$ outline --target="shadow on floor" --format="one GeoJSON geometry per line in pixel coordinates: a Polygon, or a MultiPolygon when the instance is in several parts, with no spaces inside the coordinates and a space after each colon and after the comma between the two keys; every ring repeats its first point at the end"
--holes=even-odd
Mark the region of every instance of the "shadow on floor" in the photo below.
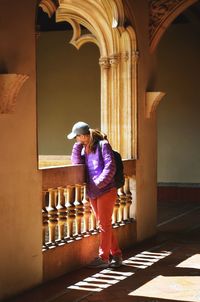
{"type": "Polygon", "coordinates": [[[164,301],[169,302],[175,301],[196,302],[200,301],[200,204],[195,204],[169,202],[158,205],[158,232],[156,237],[135,246],[131,249],[124,251],[124,259],[123,266],[116,270],[109,269],[97,270],[84,268],[64,276],[7,301],[10,302],[76,302],[80,301],[85,302],[124,302],[128,301],[143,302],[147,301],[152,302],[164,301]]]}

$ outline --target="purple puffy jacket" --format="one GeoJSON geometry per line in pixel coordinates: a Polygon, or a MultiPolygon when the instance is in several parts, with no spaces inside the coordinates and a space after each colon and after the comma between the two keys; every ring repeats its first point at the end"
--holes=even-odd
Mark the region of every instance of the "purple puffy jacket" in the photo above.
{"type": "Polygon", "coordinates": [[[87,180],[87,193],[88,197],[93,199],[103,194],[108,191],[115,186],[114,177],[116,170],[115,162],[111,146],[110,145],[107,140],[103,140],[100,147],[98,144],[95,151],[88,154],[85,153],[85,148],[80,142],[76,142],[73,147],[72,152],[71,159],[73,164],[86,164],[87,180]]]}

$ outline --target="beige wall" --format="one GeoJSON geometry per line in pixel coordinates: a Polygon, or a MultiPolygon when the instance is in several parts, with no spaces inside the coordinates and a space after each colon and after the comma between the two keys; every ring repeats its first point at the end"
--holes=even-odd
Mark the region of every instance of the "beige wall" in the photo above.
{"type": "Polygon", "coordinates": [[[73,34],[72,30],[64,31],[41,32],[37,44],[37,93],[38,115],[38,151],[40,155],[60,155],[71,154],[72,142],[68,140],[66,141],[65,135],[70,132],[73,124],[79,120],[87,122],[91,127],[100,128],[100,82],[99,51],[96,45],[90,43],[83,46],[78,50],[72,45],[69,42],[73,34]]]}
{"type": "Polygon", "coordinates": [[[157,89],[167,93],[158,108],[158,182],[187,183],[200,183],[200,141],[199,137],[200,129],[199,115],[200,109],[200,90],[199,86],[200,80],[199,74],[200,66],[200,25],[195,24],[175,24],[171,26],[161,40],[158,50],[157,85],[157,89]]]}
{"type": "Polygon", "coordinates": [[[17,98],[16,111],[11,114],[0,114],[1,143],[0,154],[0,169],[1,239],[0,276],[0,300],[8,296],[16,293],[40,283],[42,279],[41,226],[41,181],[40,174],[37,170],[36,141],[36,114],[35,91],[35,36],[34,32],[35,12],[35,1],[29,0],[20,0],[20,7],[17,1],[13,0],[9,2],[6,0],[2,0],[0,14],[1,21],[0,32],[1,41],[0,54],[0,63],[1,73],[20,73],[28,74],[29,78],[22,88],[17,98]]]}

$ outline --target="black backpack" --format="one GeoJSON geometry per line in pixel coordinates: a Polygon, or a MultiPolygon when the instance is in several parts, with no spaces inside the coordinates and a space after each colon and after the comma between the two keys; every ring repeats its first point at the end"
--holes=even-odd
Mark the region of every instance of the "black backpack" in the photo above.
{"type": "MultiPolygon", "coordinates": [[[[124,173],[124,169],[122,159],[120,153],[116,152],[118,151],[112,150],[113,152],[114,157],[116,166],[116,172],[114,176],[115,184],[116,188],[120,188],[124,186],[125,180],[124,173]]],[[[101,149],[102,145],[101,147],[101,141],[99,141],[99,145],[101,149]]]]}
{"type": "Polygon", "coordinates": [[[116,152],[118,151],[113,150],[114,157],[116,166],[116,172],[114,177],[115,183],[116,188],[120,188],[124,186],[125,180],[124,173],[123,168],[124,170],[122,159],[120,153],[116,152]]]}

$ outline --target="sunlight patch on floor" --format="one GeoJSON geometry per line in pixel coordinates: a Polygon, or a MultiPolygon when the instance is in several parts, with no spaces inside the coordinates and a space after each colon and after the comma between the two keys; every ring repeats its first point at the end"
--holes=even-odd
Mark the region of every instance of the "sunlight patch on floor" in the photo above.
{"type": "Polygon", "coordinates": [[[200,269],[200,254],[195,254],[197,255],[194,255],[190,257],[186,260],[182,262],[178,265],[177,266],[177,267],[186,268],[200,269]]]}
{"type": "Polygon", "coordinates": [[[133,272],[122,272],[114,270],[106,269],[105,269],[95,274],[90,277],[87,278],[82,281],[78,282],[75,284],[68,287],[68,289],[72,289],[89,291],[93,291],[98,292],[111,286],[121,281],[134,274],[133,272]]]}
{"type": "Polygon", "coordinates": [[[158,276],[144,285],[129,294],[131,296],[138,296],[155,298],[162,299],[167,299],[173,301],[173,300],[177,301],[200,302],[200,277],[194,276],[181,276],[170,277],[158,276]]]}
{"type": "Polygon", "coordinates": [[[124,265],[142,269],[144,269],[152,265],[158,261],[162,259],[171,254],[171,252],[165,251],[156,253],[154,252],[145,251],[132,257],[124,261],[123,262],[124,265]]]}
{"type": "Polygon", "coordinates": [[[113,269],[105,269],[91,276],[68,287],[68,289],[91,291],[99,292],[135,274],[136,269],[144,269],[152,265],[158,261],[170,255],[172,253],[169,251],[154,252],[150,251],[144,251],[128,259],[123,261],[123,267],[130,267],[135,269],[135,271],[129,272],[121,271],[117,271],[113,269]]]}

